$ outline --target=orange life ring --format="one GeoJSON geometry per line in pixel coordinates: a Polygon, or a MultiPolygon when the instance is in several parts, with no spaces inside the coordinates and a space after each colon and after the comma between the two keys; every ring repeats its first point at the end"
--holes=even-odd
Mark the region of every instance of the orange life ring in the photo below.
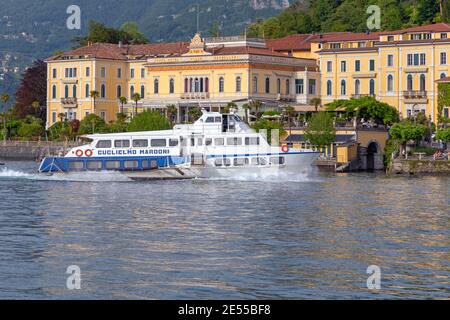
{"type": "Polygon", "coordinates": [[[91,157],[93,155],[93,151],[89,149],[88,148],[85,152],[85,154],[87,157],[91,157]]]}
{"type": "Polygon", "coordinates": [[[289,151],[289,147],[287,145],[283,145],[281,149],[284,153],[290,152],[289,151]]]}
{"type": "Polygon", "coordinates": [[[77,157],[82,157],[83,155],[83,151],[81,150],[77,150],[75,153],[77,157]]]}

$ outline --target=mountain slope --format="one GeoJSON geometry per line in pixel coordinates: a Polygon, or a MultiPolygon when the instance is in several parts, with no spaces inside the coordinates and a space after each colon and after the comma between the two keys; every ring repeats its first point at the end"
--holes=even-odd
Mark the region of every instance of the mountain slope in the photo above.
{"type": "Polygon", "coordinates": [[[68,0],[2,0],[0,7],[0,92],[7,91],[12,93],[20,72],[35,59],[48,57],[56,50],[63,50],[72,47],[71,39],[86,33],[87,24],[90,19],[102,22],[109,26],[120,27],[125,21],[134,21],[138,23],[140,29],[152,42],[161,41],[186,40],[193,36],[197,29],[197,3],[200,9],[199,22],[199,29],[206,35],[214,23],[220,26],[221,34],[226,35],[242,33],[246,25],[258,19],[271,16],[288,7],[289,0],[139,0],[76,0],[77,5],[81,8],[82,30],[67,30],[66,21],[69,16],[66,12],[67,8],[75,2],[68,0]]]}

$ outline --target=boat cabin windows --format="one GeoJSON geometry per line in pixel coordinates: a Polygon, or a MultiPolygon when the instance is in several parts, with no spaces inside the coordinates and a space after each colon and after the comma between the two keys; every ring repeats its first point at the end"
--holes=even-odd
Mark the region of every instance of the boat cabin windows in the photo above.
{"type": "Polygon", "coordinates": [[[178,139],[170,139],[169,141],[169,145],[170,147],[174,147],[178,146],[179,142],[178,139]]]}
{"type": "Polygon", "coordinates": [[[145,169],[157,169],[158,167],[158,162],[155,160],[147,161],[149,160],[143,160],[142,163],[142,168],[145,169]]]}
{"type": "Polygon", "coordinates": [[[273,165],[284,165],[285,162],[285,158],[283,157],[272,157],[271,156],[270,161],[273,165]]]}
{"type": "Polygon", "coordinates": [[[215,118],[213,117],[210,117],[206,118],[205,124],[206,123],[215,123],[215,118]]]}
{"type": "Polygon", "coordinates": [[[128,140],[115,140],[114,143],[114,147],[117,148],[129,148],[130,146],[130,141],[128,140]]]}
{"type": "Polygon", "coordinates": [[[245,145],[247,146],[254,145],[252,146],[256,145],[260,145],[260,138],[258,137],[246,137],[245,140],[245,145]]]}
{"type": "Polygon", "coordinates": [[[166,139],[152,139],[151,142],[151,146],[154,147],[165,147],[167,146],[167,142],[166,139]]]}
{"type": "Polygon", "coordinates": [[[205,145],[207,146],[211,146],[213,142],[212,138],[206,138],[205,141],[205,145]]]}
{"type": "Polygon", "coordinates": [[[138,161],[132,160],[127,160],[129,161],[124,161],[124,168],[127,169],[137,169],[139,166],[138,161]]]}
{"type": "Polygon", "coordinates": [[[235,167],[240,166],[245,166],[249,164],[249,159],[247,158],[235,158],[234,161],[234,165],[235,167]]]}
{"type": "Polygon", "coordinates": [[[102,161],[88,161],[86,165],[87,169],[90,170],[102,170],[102,161]]]}
{"type": "Polygon", "coordinates": [[[215,146],[223,146],[224,144],[224,138],[215,138],[214,141],[215,146]]]}
{"type": "Polygon", "coordinates": [[[227,138],[227,145],[231,146],[235,146],[242,145],[242,138],[237,137],[233,137],[231,138],[227,138]]]}
{"type": "Polygon", "coordinates": [[[120,161],[107,161],[106,160],[105,165],[106,170],[116,170],[120,169],[120,161]]]}
{"type": "Polygon", "coordinates": [[[83,170],[84,168],[84,162],[82,161],[71,161],[69,164],[69,169],[72,170],[76,171],[77,170],[83,170]]]}
{"type": "Polygon", "coordinates": [[[148,140],[144,139],[140,139],[136,140],[133,140],[133,147],[136,148],[147,148],[148,146],[148,140]]]}
{"type": "Polygon", "coordinates": [[[267,165],[267,160],[265,158],[257,157],[256,158],[252,158],[251,161],[251,165],[256,166],[263,166],[267,165]]]}
{"type": "Polygon", "coordinates": [[[99,140],[97,143],[96,148],[102,149],[106,149],[111,148],[112,144],[111,140],[99,140]]]}

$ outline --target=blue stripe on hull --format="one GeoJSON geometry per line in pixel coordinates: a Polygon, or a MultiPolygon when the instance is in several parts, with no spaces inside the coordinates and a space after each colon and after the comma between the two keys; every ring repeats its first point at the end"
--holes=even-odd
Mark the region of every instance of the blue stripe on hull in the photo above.
{"type": "Polygon", "coordinates": [[[55,157],[44,158],[40,165],[39,172],[44,173],[59,172],[82,171],[99,171],[103,170],[126,171],[141,171],[161,168],[178,165],[185,163],[187,159],[183,157],[163,156],[161,157],[107,157],[77,158],[55,157]],[[107,162],[111,161],[118,162],[121,164],[116,168],[112,169],[107,169],[107,162]],[[95,162],[101,163],[101,168],[95,169],[88,169],[87,164],[95,162]],[[125,168],[125,161],[137,161],[137,166],[130,168],[125,168]],[[152,162],[157,165],[152,167],[152,162]]]}

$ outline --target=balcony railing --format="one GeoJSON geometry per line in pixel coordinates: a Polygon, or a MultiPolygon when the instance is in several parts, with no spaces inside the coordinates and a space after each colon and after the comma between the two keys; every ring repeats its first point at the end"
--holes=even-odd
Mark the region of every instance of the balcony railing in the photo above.
{"type": "Polygon", "coordinates": [[[374,94],[354,94],[353,93],[352,98],[357,99],[364,97],[371,97],[375,98],[377,96],[374,94]]]}
{"type": "Polygon", "coordinates": [[[208,99],[210,98],[210,93],[193,92],[191,93],[182,93],[181,95],[181,99],[193,100],[197,100],[208,99]]]}
{"type": "Polygon", "coordinates": [[[69,98],[62,98],[61,100],[61,104],[64,105],[77,105],[77,98],[73,97],[69,98]]]}
{"type": "Polygon", "coordinates": [[[404,91],[403,94],[404,98],[408,99],[421,98],[427,98],[427,91],[418,90],[420,91],[414,90],[407,90],[409,91],[404,91]]]}

